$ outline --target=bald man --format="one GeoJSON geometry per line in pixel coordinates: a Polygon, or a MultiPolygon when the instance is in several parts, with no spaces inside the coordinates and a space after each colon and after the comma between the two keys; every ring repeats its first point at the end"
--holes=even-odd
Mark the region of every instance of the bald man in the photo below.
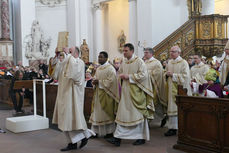
{"type": "Polygon", "coordinates": [[[167,115],[169,116],[168,123],[168,128],[169,130],[163,135],[168,136],[176,135],[177,129],[178,129],[177,112],[176,97],[175,97],[178,93],[178,85],[184,86],[182,87],[188,90],[187,94],[190,95],[191,95],[190,81],[190,73],[189,66],[186,60],[184,60],[181,56],[180,58],[181,50],[179,47],[180,46],[174,46],[170,49],[170,53],[171,61],[170,59],[166,68],[166,75],[168,86],[168,100],[167,115]]]}

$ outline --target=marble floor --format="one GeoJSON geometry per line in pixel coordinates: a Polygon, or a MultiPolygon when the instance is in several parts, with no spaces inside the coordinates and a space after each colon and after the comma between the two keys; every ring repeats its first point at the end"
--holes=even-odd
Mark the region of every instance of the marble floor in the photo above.
{"type": "MultiPolygon", "coordinates": [[[[58,153],[61,148],[65,147],[66,143],[63,133],[59,131],[52,128],[46,130],[42,130],[30,132],[16,134],[6,130],[5,127],[5,119],[8,117],[12,117],[13,110],[0,110],[0,127],[7,132],[5,133],[0,133],[0,153],[58,153]]],[[[159,128],[159,122],[155,121],[151,125],[150,131],[151,135],[151,140],[140,146],[133,146],[131,140],[126,140],[122,141],[121,147],[116,147],[112,145],[107,142],[102,138],[90,139],[86,147],[85,147],[80,150],[75,150],[70,152],[89,153],[185,153],[174,149],[171,147],[177,142],[177,136],[168,137],[164,137],[163,134],[168,129],[164,128],[159,128]]]]}

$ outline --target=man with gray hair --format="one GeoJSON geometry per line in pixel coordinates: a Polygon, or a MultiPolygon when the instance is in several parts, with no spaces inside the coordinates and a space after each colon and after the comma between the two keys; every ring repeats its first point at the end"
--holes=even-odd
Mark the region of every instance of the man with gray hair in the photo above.
{"type": "MultiPolygon", "coordinates": [[[[154,51],[152,48],[145,48],[144,51],[145,64],[146,64],[151,80],[153,86],[153,90],[154,98],[153,97],[154,104],[156,108],[156,112],[159,117],[165,117],[162,115],[166,114],[167,102],[165,90],[165,77],[163,77],[163,73],[164,71],[162,65],[160,61],[153,57],[154,51]]],[[[164,118],[161,123],[161,127],[163,127],[164,126],[166,122],[166,118],[164,118]]]]}
{"type": "Polygon", "coordinates": [[[187,89],[187,95],[191,95],[190,78],[190,73],[189,66],[186,60],[184,60],[181,56],[180,58],[181,50],[179,46],[174,46],[170,49],[170,53],[171,61],[170,59],[166,68],[166,75],[168,86],[168,90],[167,88],[168,94],[168,102],[167,115],[169,116],[168,123],[168,128],[169,130],[163,135],[168,136],[176,135],[177,129],[178,129],[177,112],[176,96],[178,93],[178,85],[184,86],[182,87],[186,89],[187,89]]]}
{"type": "Polygon", "coordinates": [[[55,57],[51,65],[54,70],[53,76],[52,77],[58,81],[58,90],[54,112],[53,117],[53,123],[58,124],[58,128],[63,131],[67,139],[68,144],[66,148],[61,149],[61,151],[67,151],[77,149],[77,142],[81,141],[79,148],[84,147],[87,143],[88,139],[92,134],[95,135],[93,131],[89,130],[86,123],[83,112],[84,106],[84,83],[85,79],[84,74],[85,74],[84,70],[85,66],[83,61],[79,57],[79,51],[78,47],[73,47],[69,49],[69,51],[65,48],[63,53],[64,57],[60,59],[60,53],[55,57]]]}

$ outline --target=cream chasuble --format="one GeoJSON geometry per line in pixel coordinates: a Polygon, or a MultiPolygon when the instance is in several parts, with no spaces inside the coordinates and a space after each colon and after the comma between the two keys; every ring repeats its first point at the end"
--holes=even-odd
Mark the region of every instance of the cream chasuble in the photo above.
{"type": "Polygon", "coordinates": [[[150,81],[150,78],[147,71],[147,68],[143,60],[138,57],[134,55],[133,55],[131,59],[130,60],[126,59],[125,58],[120,67],[119,73],[122,74],[128,74],[129,76],[129,80],[122,80],[122,84],[121,99],[119,103],[117,114],[115,122],[120,125],[125,126],[133,126],[143,122],[145,118],[153,118],[154,107],[153,100],[153,96],[152,85],[150,81]]]}
{"type": "Polygon", "coordinates": [[[167,112],[168,116],[172,116],[177,115],[177,106],[175,102],[176,101],[176,97],[174,97],[178,94],[178,90],[177,86],[182,84],[183,88],[187,89],[187,95],[192,95],[191,91],[190,82],[190,73],[189,66],[186,60],[182,59],[179,55],[175,60],[171,59],[171,61],[170,59],[166,68],[167,71],[173,72],[173,77],[169,77],[167,78],[168,88],[168,108],[167,112]]]}
{"type": "Polygon", "coordinates": [[[114,132],[115,128],[114,121],[118,103],[119,101],[119,96],[118,83],[116,75],[116,71],[112,65],[107,62],[106,63],[98,67],[95,74],[95,79],[99,80],[99,84],[95,86],[94,94],[92,104],[92,112],[90,117],[89,122],[92,123],[92,130],[100,135],[104,135],[109,134],[114,132]]]}
{"type": "Polygon", "coordinates": [[[222,62],[219,70],[220,72],[219,81],[220,79],[220,84],[223,85],[225,84],[226,79],[229,69],[229,55],[227,55],[222,62]]]}
{"type": "Polygon", "coordinates": [[[83,61],[82,60],[78,58],[74,58],[71,54],[65,56],[65,58],[63,62],[58,61],[55,67],[54,76],[53,74],[54,78],[58,80],[58,92],[57,94],[55,107],[53,117],[53,122],[54,124],[58,124],[58,128],[62,130],[62,131],[85,130],[87,129],[87,125],[84,116],[83,112],[84,106],[84,81],[85,79],[84,74],[85,74],[84,70],[85,66],[83,61]]]}
{"type": "Polygon", "coordinates": [[[195,80],[198,84],[203,84],[208,82],[205,80],[205,76],[209,69],[209,66],[205,64],[202,62],[201,62],[197,65],[192,66],[191,71],[190,69],[191,75],[191,80],[195,80]]]}
{"type": "Polygon", "coordinates": [[[151,80],[153,84],[154,100],[153,98],[155,106],[159,101],[163,106],[167,106],[167,102],[165,88],[166,87],[165,82],[165,77],[163,75],[164,71],[162,65],[159,60],[158,60],[153,57],[149,58],[151,59],[145,61],[146,67],[147,65],[148,72],[150,76],[151,80]]]}

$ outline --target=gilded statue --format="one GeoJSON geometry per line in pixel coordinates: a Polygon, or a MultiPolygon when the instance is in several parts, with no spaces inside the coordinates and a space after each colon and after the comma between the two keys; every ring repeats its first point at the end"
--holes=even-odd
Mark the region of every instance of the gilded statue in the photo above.
{"type": "Polygon", "coordinates": [[[121,33],[118,38],[118,48],[121,53],[126,42],[126,37],[123,30],[122,29],[121,33]]]}
{"type": "Polygon", "coordinates": [[[82,52],[81,58],[85,63],[85,64],[89,63],[89,50],[88,46],[86,42],[86,39],[83,39],[83,43],[80,47],[81,54],[82,52]]]}

